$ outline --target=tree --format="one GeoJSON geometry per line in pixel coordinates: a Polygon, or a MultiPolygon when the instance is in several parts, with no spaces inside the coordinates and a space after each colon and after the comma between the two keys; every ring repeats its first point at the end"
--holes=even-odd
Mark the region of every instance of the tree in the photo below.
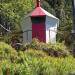
{"type": "MultiPolygon", "coordinates": [[[[13,0],[15,1],[11,0],[1,0],[0,3],[0,24],[4,26],[4,27],[8,29],[12,32],[17,32],[21,31],[21,25],[20,27],[21,18],[26,14],[32,10],[33,7],[34,9],[34,1],[32,0],[13,0]]],[[[10,34],[0,26],[0,34],[3,34],[1,35],[6,36],[8,34],[10,34]]]]}

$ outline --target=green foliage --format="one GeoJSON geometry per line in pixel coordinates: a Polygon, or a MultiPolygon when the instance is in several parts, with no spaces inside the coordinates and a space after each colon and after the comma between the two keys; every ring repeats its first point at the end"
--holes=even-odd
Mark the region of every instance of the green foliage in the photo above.
{"type": "Polygon", "coordinates": [[[9,45],[2,42],[0,42],[0,75],[73,75],[75,70],[75,58],[74,58],[71,56],[69,56],[64,58],[60,57],[62,58],[59,57],[59,58],[52,57],[47,55],[48,54],[44,52],[39,50],[40,51],[31,49],[25,51],[21,51],[17,52],[10,46],[9,45]],[[13,58],[16,57],[15,60],[17,62],[11,62],[11,59],[10,59],[12,56],[13,58]],[[2,55],[2,59],[1,57],[2,55]]]}
{"type": "Polygon", "coordinates": [[[43,43],[38,41],[37,39],[33,39],[33,40],[30,44],[26,44],[25,47],[25,49],[27,49],[31,48],[37,50],[42,50],[48,53],[48,55],[55,56],[55,57],[59,57],[63,56],[64,57],[69,55],[69,51],[66,46],[62,43],[50,44],[51,43],[47,44],[43,43]]]}
{"type": "Polygon", "coordinates": [[[47,11],[53,14],[54,15],[56,15],[55,10],[51,7],[47,1],[43,1],[42,3],[42,7],[47,11]]]}
{"type": "MultiPolygon", "coordinates": [[[[20,25],[22,18],[23,17],[27,14],[32,10],[33,7],[34,9],[34,1],[32,0],[13,0],[15,1],[9,0],[1,0],[0,3],[0,24],[2,25],[13,33],[14,31],[15,33],[18,32],[23,31],[21,29],[21,25],[20,25]]],[[[8,36],[4,40],[5,41],[10,42],[6,40],[8,39],[7,38],[8,38],[9,38],[9,40],[11,39],[9,37],[11,37],[12,36],[11,33],[6,31],[7,30],[4,30],[0,25],[0,35],[1,33],[3,38],[4,38],[6,37],[4,36],[8,36]],[[6,35],[8,35],[9,33],[10,35],[9,36],[6,35]]]]}
{"type": "Polygon", "coordinates": [[[36,57],[43,57],[47,56],[47,53],[46,53],[42,51],[40,49],[38,53],[38,50],[34,50],[33,52],[33,49],[29,49],[29,52],[27,49],[25,52],[28,56],[33,57],[31,56],[36,57]]]}
{"type": "Polygon", "coordinates": [[[10,62],[16,62],[17,58],[17,52],[14,50],[16,49],[14,49],[10,46],[9,45],[2,42],[0,42],[0,61],[5,59],[10,60],[12,61],[10,62]]]}

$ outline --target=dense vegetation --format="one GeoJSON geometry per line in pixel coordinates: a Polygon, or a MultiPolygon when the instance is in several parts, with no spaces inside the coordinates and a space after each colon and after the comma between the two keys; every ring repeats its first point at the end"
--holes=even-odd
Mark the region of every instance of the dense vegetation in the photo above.
{"type": "Polygon", "coordinates": [[[33,2],[35,1],[33,0],[14,0],[16,1],[8,0],[0,0],[0,24],[5,27],[5,28],[9,30],[10,31],[7,31],[0,26],[0,32],[1,40],[5,41],[6,42],[11,42],[9,41],[14,35],[15,37],[15,33],[17,32],[21,32],[21,28],[20,24],[21,20],[23,17],[25,15],[31,11],[32,9],[33,8],[34,8],[33,2]]]}
{"type": "Polygon", "coordinates": [[[53,44],[49,43],[47,44],[43,43],[36,39],[33,39],[31,43],[25,45],[23,50],[31,49],[36,50],[41,50],[47,53],[48,55],[56,57],[65,57],[69,55],[70,54],[70,50],[63,44],[65,43],[59,43],[53,44]]]}
{"type": "Polygon", "coordinates": [[[21,51],[21,50],[17,52],[17,51],[7,44],[6,44],[2,42],[0,42],[0,75],[74,75],[75,73],[75,59],[70,55],[63,58],[64,57],[55,57],[57,58],[48,55],[47,53],[41,50],[36,50],[30,49],[23,51],[21,51]]]}

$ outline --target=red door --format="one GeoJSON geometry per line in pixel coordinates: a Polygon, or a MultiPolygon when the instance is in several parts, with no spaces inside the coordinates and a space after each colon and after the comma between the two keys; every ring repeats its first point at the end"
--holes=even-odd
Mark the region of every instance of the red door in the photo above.
{"type": "Polygon", "coordinates": [[[46,33],[45,24],[43,23],[39,24],[32,24],[32,38],[36,38],[40,41],[42,42],[46,42],[46,33]]]}

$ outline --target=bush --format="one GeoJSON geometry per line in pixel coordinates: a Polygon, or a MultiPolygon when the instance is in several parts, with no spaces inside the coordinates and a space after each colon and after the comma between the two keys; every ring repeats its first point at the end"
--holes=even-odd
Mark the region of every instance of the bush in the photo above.
{"type": "MultiPolygon", "coordinates": [[[[62,57],[57,58],[59,57],[52,57],[47,55],[47,53],[42,50],[38,50],[30,49],[29,50],[16,52],[16,50],[15,50],[10,46],[9,45],[2,42],[0,42],[0,75],[74,75],[75,73],[75,58],[71,57],[73,56],[68,56],[64,58],[62,57]],[[11,61],[11,56],[13,59],[13,61],[11,61]],[[1,57],[2,55],[2,59],[1,57]]],[[[62,50],[58,50],[56,51],[60,51],[62,50]]],[[[45,48],[44,45],[43,48],[45,48]]],[[[44,44],[43,42],[42,44],[44,44]]]]}
{"type": "Polygon", "coordinates": [[[24,49],[28,49],[31,48],[37,50],[42,50],[48,53],[48,55],[58,57],[64,57],[69,55],[70,54],[69,51],[66,46],[62,43],[50,44],[52,43],[47,44],[37,41],[39,40],[34,39],[33,40],[30,44],[26,44],[24,49]]]}
{"type": "Polygon", "coordinates": [[[34,50],[30,49],[28,50],[27,51],[26,49],[25,54],[31,57],[33,56],[34,57],[43,57],[47,56],[47,53],[46,53],[42,51],[40,49],[38,53],[38,50],[34,50]]]}
{"type": "Polygon", "coordinates": [[[5,59],[9,60],[10,58],[11,62],[16,62],[17,58],[17,54],[16,50],[12,48],[12,47],[7,44],[3,42],[0,42],[0,61],[5,59]]]}
{"type": "MultiPolygon", "coordinates": [[[[75,70],[75,59],[71,56],[64,58],[56,58],[48,56],[42,57],[38,57],[36,52],[35,54],[37,55],[35,56],[34,57],[34,53],[29,51],[27,52],[28,51],[24,52],[20,52],[19,56],[23,56],[24,57],[20,57],[25,61],[22,63],[20,63],[20,62],[16,64],[17,63],[12,63],[7,61],[3,61],[0,63],[0,67],[3,74],[4,75],[6,75],[7,71],[9,71],[7,72],[11,75],[73,75],[73,73],[75,70]],[[32,53],[30,56],[29,53],[32,53]]],[[[38,52],[39,54],[39,51],[38,52]]]]}

